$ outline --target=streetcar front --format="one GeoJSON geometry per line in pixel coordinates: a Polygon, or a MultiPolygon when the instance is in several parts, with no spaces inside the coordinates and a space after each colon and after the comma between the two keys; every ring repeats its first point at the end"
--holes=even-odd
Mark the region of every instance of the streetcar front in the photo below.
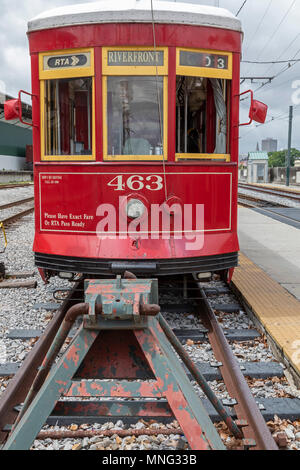
{"type": "MultiPolygon", "coordinates": [[[[152,11],[150,1],[139,2],[100,2],[96,4],[55,10],[33,20],[29,25],[29,38],[32,62],[33,122],[36,211],[36,233],[34,245],[36,263],[45,279],[56,273],[71,279],[76,272],[92,277],[122,273],[127,270],[139,275],[163,275],[193,273],[200,279],[215,272],[226,276],[238,261],[237,212],[240,61],[242,36],[240,21],[224,10],[196,5],[156,2],[152,11]]],[[[254,119],[261,110],[260,103],[252,101],[251,114],[254,119]]]]}

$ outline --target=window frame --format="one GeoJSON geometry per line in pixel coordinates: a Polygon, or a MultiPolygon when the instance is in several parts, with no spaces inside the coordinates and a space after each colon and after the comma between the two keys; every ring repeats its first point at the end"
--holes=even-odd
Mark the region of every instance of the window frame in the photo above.
{"type": "Polygon", "coordinates": [[[39,54],[39,68],[40,90],[40,111],[41,121],[40,125],[41,161],[54,162],[87,161],[96,161],[96,123],[95,108],[96,100],[95,77],[95,69],[94,48],[72,49],[48,52],[39,54]],[[46,115],[45,106],[46,86],[47,80],[71,79],[75,78],[92,78],[92,100],[91,104],[92,108],[92,155],[49,155],[45,154],[45,133],[46,115]],[[91,58],[90,63],[87,67],[68,68],[49,70],[44,70],[44,57],[65,56],[72,54],[79,54],[81,53],[90,53],[91,58]]]}
{"type": "MultiPolygon", "coordinates": [[[[225,79],[232,82],[233,76],[233,54],[229,52],[214,50],[200,49],[181,48],[176,48],[176,76],[198,77],[205,78],[212,78],[225,79]],[[180,51],[223,55],[228,57],[228,68],[226,70],[202,67],[184,66],[180,65],[180,51]]],[[[221,154],[205,153],[194,154],[188,153],[179,153],[175,152],[175,162],[186,160],[216,160],[220,161],[231,162],[231,157],[230,153],[221,154]]],[[[229,122],[227,122],[228,134],[230,130],[229,122]]],[[[227,143],[229,140],[229,136],[227,133],[227,143]]]]}
{"type": "Polygon", "coordinates": [[[168,73],[169,69],[168,58],[168,47],[125,47],[102,47],[102,98],[103,132],[103,160],[111,162],[116,161],[143,161],[147,162],[158,161],[168,161],[168,115],[169,111],[168,94],[168,73]],[[108,155],[108,127],[107,104],[107,78],[111,76],[156,76],[163,77],[163,132],[164,136],[163,141],[163,155],[108,155]],[[111,66],[107,65],[109,51],[157,51],[164,51],[164,66],[111,66]]]}

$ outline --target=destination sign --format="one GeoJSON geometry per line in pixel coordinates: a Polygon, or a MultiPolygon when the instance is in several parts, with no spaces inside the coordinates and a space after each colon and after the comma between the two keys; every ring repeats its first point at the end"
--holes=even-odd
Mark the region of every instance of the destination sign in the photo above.
{"type": "Polygon", "coordinates": [[[82,53],[80,54],[72,54],[57,56],[58,55],[52,56],[44,56],[44,70],[48,70],[70,68],[89,67],[91,64],[91,53],[82,53]]]}
{"type": "Polygon", "coordinates": [[[148,51],[144,50],[132,51],[118,50],[120,51],[108,51],[107,56],[107,65],[110,66],[164,66],[164,51],[148,51]]]}
{"type": "Polygon", "coordinates": [[[194,67],[215,69],[224,70],[228,70],[229,66],[229,61],[227,55],[217,54],[213,54],[201,52],[184,51],[180,51],[180,66],[185,66],[194,67]]]}

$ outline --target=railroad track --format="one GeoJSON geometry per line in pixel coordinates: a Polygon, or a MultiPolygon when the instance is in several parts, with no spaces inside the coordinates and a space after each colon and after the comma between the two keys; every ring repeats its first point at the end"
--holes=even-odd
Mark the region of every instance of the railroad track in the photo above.
{"type": "Polygon", "coordinates": [[[34,186],[34,183],[33,183],[29,182],[31,183],[17,184],[13,184],[1,185],[0,183],[0,190],[18,188],[22,188],[30,186],[34,186]]]}
{"type": "Polygon", "coordinates": [[[280,188],[267,188],[258,186],[254,184],[251,184],[239,183],[239,188],[249,190],[260,193],[274,195],[272,196],[282,197],[292,201],[295,201],[300,202],[300,193],[295,191],[294,193],[292,190],[286,191],[280,188]]]}
{"type": "Polygon", "coordinates": [[[238,196],[238,203],[243,206],[246,207],[252,208],[256,208],[265,207],[263,208],[270,207],[287,207],[284,205],[279,203],[268,201],[265,200],[255,196],[239,193],[238,196]]]}
{"type": "Polygon", "coordinates": [[[4,204],[5,205],[0,205],[0,222],[2,222],[4,226],[5,227],[6,227],[14,223],[20,219],[34,212],[34,206],[32,206],[21,211],[8,216],[6,215],[2,216],[4,210],[6,213],[6,211],[13,208],[28,204],[34,201],[34,197],[29,197],[31,198],[26,198],[22,200],[19,200],[4,204]]]}
{"type": "Polygon", "coordinates": [[[33,202],[34,201],[34,197],[30,197],[22,200],[12,202],[2,205],[0,205],[0,211],[3,210],[17,206],[25,204],[29,202],[33,202]]]}
{"type": "Polygon", "coordinates": [[[238,194],[238,203],[240,206],[252,209],[258,209],[260,213],[271,217],[281,222],[289,224],[297,228],[300,228],[299,214],[295,211],[299,211],[299,209],[288,208],[285,206],[267,201],[262,200],[254,197],[242,194],[238,194]],[[276,208],[285,208],[284,214],[276,210],[276,208]]]}
{"type": "MultiPolygon", "coordinates": [[[[209,381],[221,381],[226,388],[229,397],[223,401],[224,408],[237,424],[242,433],[240,440],[236,440],[234,448],[273,449],[277,448],[266,424],[266,420],[272,420],[275,415],[283,418],[300,419],[300,405],[297,413],[292,398],[262,399],[254,398],[247,383],[248,379],[269,380],[275,377],[281,381],[283,377],[282,367],[275,362],[249,363],[238,362],[232,351],[236,344],[250,344],[261,339],[260,332],[252,329],[230,329],[221,327],[220,320],[227,314],[237,315],[242,306],[235,304],[218,304],[218,297],[230,292],[227,287],[205,288],[192,282],[185,284],[184,298],[182,297],[183,285],[181,281],[171,283],[163,280],[160,285],[161,299],[161,306],[164,318],[161,325],[175,349],[179,343],[184,344],[189,357],[185,364],[190,380],[199,381],[193,384],[197,387],[203,378],[209,381]],[[204,345],[211,345],[214,362],[198,362],[193,353],[204,345]],[[178,328],[178,317],[184,319],[189,316],[192,328],[178,328]],[[180,291],[180,302],[170,303],[170,293],[175,299],[180,291]],[[172,328],[171,332],[165,324],[166,319],[172,328]]],[[[0,399],[0,443],[5,441],[15,421],[38,369],[64,317],[71,306],[83,301],[83,283],[81,280],[69,293],[44,333],[34,332],[32,338],[41,335],[39,340],[29,353],[19,370],[14,363],[13,369],[9,370],[10,365],[6,364],[6,375],[14,376],[0,399]]],[[[78,401],[59,402],[46,423],[51,426],[90,425],[123,419],[124,423],[129,426],[133,422],[137,422],[141,417],[146,406],[154,411],[152,418],[159,423],[166,423],[174,419],[163,400],[129,400],[122,403],[127,410],[127,416],[110,412],[109,416],[99,410],[95,412],[95,403],[86,402],[84,410],[77,417],[78,401]],[[158,413],[159,408],[162,412],[161,417],[158,413]]],[[[81,438],[102,435],[115,435],[128,436],[146,434],[170,434],[170,430],[159,428],[155,430],[112,430],[105,432],[90,430],[84,432],[79,429],[75,432],[67,431],[42,431],[37,439],[65,439],[71,436],[81,438]]],[[[212,421],[217,422],[221,421],[214,407],[202,394],[201,399],[212,421]]],[[[26,340],[30,339],[30,331],[10,332],[10,337],[26,340]]],[[[108,405],[113,409],[113,401],[101,401],[102,411],[108,405]]],[[[183,434],[181,429],[173,429],[173,434],[183,434]]],[[[120,405],[118,398],[114,403],[120,405]]]]}

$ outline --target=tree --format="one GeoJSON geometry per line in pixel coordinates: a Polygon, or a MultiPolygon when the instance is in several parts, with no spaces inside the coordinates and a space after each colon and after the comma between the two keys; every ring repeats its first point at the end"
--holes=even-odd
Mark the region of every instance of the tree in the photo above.
{"type": "MultiPolygon", "coordinates": [[[[270,152],[268,153],[269,159],[269,167],[285,167],[286,165],[286,157],[288,150],[284,150],[282,151],[270,152]]],[[[295,159],[300,159],[300,151],[292,147],[291,151],[291,155],[290,166],[294,166],[295,159]]]]}

